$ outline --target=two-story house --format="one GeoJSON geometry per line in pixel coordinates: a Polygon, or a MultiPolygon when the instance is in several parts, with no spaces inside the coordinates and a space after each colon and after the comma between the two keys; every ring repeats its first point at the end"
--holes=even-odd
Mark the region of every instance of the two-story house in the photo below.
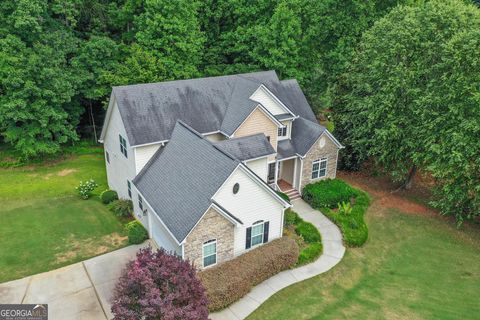
{"type": "Polygon", "coordinates": [[[101,136],[104,146],[109,187],[117,192],[121,198],[132,199],[136,218],[140,220],[158,245],[194,262],[200,269],[232,258],[256,246],[282,236],[284,210],[291,205],[277,195],[276,190],[286,192],[293,199],[299,197],[302,187],[317,180],[335,177],[338,153],[342,146],[323,126],[319,125],[305,97],[296,80],[280,81],[274,71],[146,84],[132,85],[113,88],[101,136]]]}

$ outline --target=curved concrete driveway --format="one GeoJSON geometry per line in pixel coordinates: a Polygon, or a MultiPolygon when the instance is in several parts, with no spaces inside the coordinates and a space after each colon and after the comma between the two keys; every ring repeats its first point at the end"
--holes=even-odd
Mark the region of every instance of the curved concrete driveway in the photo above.
{"type": "Polygon", "coordinates": [[[0,304],[17,304],[21,303],[30,304],[48,304],[49,319],[54,320],[60,319],[65,320],[81,319],[104,320],[113,318],[110,309],[110,301],[115,284],[127,262],[134,259],[137,251],[142,247],[150,245],[150,240],[141,245],[133,245],[81,262],[58,269],[13,281],[0,284],[0,304]]]}
{"type": "Polygon", "coordinates": [[[323,253],[316,261],[298,268],[284,271],[268,279],[256,286],[244,297],[222,311],[211,314],[210,317],[213,320],[240,320],[244,319],[275,293],[288,286],[326,272],[340,262],[345,252],[345,248],[343,245],[341,232],[338,227],[320,212],[314,209],[301,199],[292,200],[293,209],[305,220],[315,225],[318,229],[322,237],[323,253]]]}
{"type": "MultiPolygon", "coordinates": [[[[110,301],[113,288],[126,262],[133,259],[139,248],[154,244],[148,241],[141,245],[127,247],[78,263],[55,270],[0,284],[0,304],[8,304],[29,303],[34,304],[45,303],[49,304],[49,319],[56,320],[84,319],[103,320],[113,318],[110,309],[110,301]]],[[[321,213],[313,209],[302,199],[292,201],[293,208],[303,219],[312,223],[318,228],[321,234],[324,250],[319,259],[312,263],[298,268],[281,272],[253,288],[251,292],[240,300],[224,310],[210,315],[212,320],[225,319],[237,320],[245,318],[276,292],[294,283],[313,277],[329,270],[341,260],[345,251],[339,229],[321,213]]]]}

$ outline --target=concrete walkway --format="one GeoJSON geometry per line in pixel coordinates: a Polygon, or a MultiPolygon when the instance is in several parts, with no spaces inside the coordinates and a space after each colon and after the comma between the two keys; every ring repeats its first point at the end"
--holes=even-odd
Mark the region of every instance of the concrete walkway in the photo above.
{"type": "MultiPolygon", "coordinates": [[[[47,303],[49,310],[49,319],[57,320],[84,319],[104,320],[113,318],[110,309],[110,302],[115,284],[127,262],[134,259],[136,253],[141,247],[154,246],[153,242],[148,241],[141,245],[130,246],[81,262],[55,270],[0,284],[0,304],[8,304],[29,303],[34,304],[47,303]]],[[[318,228],[321,234],[324,251],[318,260],[310,264],[294,269],[281,272],[253,288],[251,292],[240,300],[224,310],[210,315],[212,320],[237,320],[245,318],[276,292],[294,283],[313,277],[329,270],[341,260],[345,251],[339,229],[321,213],[313,209],[302,199],[292,201],[293,208],[303,219],[312,223],[318,228]]]]}
{"type": "Polygon", "coordinates": [[[341,232],[338,227],[334,224],[320,212],[312,208],[305,202],[301,199],[292,201],[293,208],[304,220],[313,223],[318,229],[322,237],[323,253],[316,261],[298,268],[284,271],[268,279],[256,286],[244,297],[222,311],[210,314],[211,320],[240,320],[244,319],[275,293],[288,286],[326,272],[340,262],[345,252],[345,248],[343,245],[341,232]]]}
{"type": "Polygon", "coordinates": [[[144,244],[130,246],[81,262],[51,271],[0,284],[0,304],[16,304],[20,303],[31,304],[48,303],[49,319],[60,319],[64,320],[77,319],[97,319],[102,320],[114,318],[110,310],[110,301],[115,284],[127,262],[134,259],[137,251],[142,248],[152,244],[147,240],[144,244]]]}

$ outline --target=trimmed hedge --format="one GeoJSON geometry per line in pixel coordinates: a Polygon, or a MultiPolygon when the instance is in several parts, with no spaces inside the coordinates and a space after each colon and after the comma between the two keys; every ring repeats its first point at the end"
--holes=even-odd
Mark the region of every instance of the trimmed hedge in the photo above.
{"type": "Polygon", "coordinates": [[[290,199],[288,195],[282,192],[278,191],[275,192],[281,197],[281,198],[290,203],[290,199]]]}
{"type": "Polygon", "coordinates": [[[317,228],[312,224],[308,222],[306,222],[302,220],[297,224],[295,229],[296,233],[300,235],[304,240],[304,241],[308,243],[321,242],[321,236],[317,228]]]}
{"type": "Polygon", "coordinates": [[[320,256],[323,251],[323,248],[322,243],[318,242],[314,243],[312,243],[308,244],[305,248],[301,250],[298,260],[297,265],[302,265],[311,262],[315,260],[320,256]]]}
{"type": "Polygon", "coordinates": [[[106,189],[108,190],[103,191],[100,196],[102,203],[107,204],[108,204],[116,200],[118,200],[118,195],[116,191],[106,189]]]}
{"type": "Polygon", "coordinates": [[[317,208],[337,208],[338,203],[345,202],[349,202],[351,198],[355,196],[355,189],[343,181],[336,179],[327,179],[305,186],[302,193],[304,200],[309,203],[312,207],[317,208]]]}
{"type": "Polygon", "coordinates": [[[301,237],[298,245],[302,247],[299,256],[298,260],[296,265],[299,266],[316,260],[320,256],[323,251],[323,247],[321,241],[321,236],[317,228],[312,224],[303,220],[298,214],[290,209],[285,212],[285,216],[284,220],[285,226],[293,226],[296,234],[301,237]]]}
{"type": "Polygon", "coordinates": [[[321,211],[336,224],[337,224],[342,231],[345,243],[351,247],[358,247],[363,245],[368,240],[368,228],[364,220],[364,216],[370,204],[370,199],[367,193],[360,190],[354,189],[355,195],[355,201],[352,207],[351,213],[345,214],[340,211],[336,212],[326,208],[321,211]]]}
{"type": "Polygon", "coordinates": [[[113,212],[116,216],[121,217],[128,217],[132,215],[133,209],[133,203],[131,200],[119,199],[120,200],[115,200],[109,204],[109,210],[113,212]]]}
{"type": "Polygon", "coordinates": [[[139,244],[141,243],[148,238],[148,234],[146,230],[140,222],[136,220],[126,223],[125,227],[126,231],[127,231],[129,244],[139,244]]]}
{"type": "Polygon", "coordinates": [[[248,252],[232,260],[222,263],[217,266],[200,271],[198,275],[203,284],[206,289],[209,306],[209,311],[216,311],[224,308],[243,297],[250,291],[252,287],[260,283],[274,275],[295,265],[298,259],[299,253],[299,248],[295,241],[290,238],[284,237],[272,241],[248,252]]]}
{"type": "Polygon", "coordinates": [[[308,185],[303,190],[303,196],[305,201],[309,203],[312,207],[321,211],[336,224],[337,224],[342,231],[345,244],[351,247],[357,247],[363,245],[366,241],[368,237],[368,228],[364,220],[364,216],[370,204],[370,199],[367,193],[352,187],[345,182],[340,180],[335,179],[333,180],[324,180],[320,182],[308,185]],[[352,209],[350,213],[340,210],[336,211],[330,210],[337,207],[343,202],[352,203],[352,209]],[[354,197],[354,201],[350,200],[354,197]]]}

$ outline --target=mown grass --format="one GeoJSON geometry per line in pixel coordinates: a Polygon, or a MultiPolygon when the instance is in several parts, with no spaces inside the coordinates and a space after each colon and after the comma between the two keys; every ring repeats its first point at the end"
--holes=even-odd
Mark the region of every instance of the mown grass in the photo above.
{"type": "Polygon", "coordinates": [[[250,316],[248,320],[263,319],[429,319],[476,319],[480,313],[480,304],[478,298],[480,291],[480,230],[467,227],[458,230],[454,225],[439,218],[408,214],[391,209],[386,209],[375,203],[367,211],[366,220],[370,233],[369,240],[362,248],[349,248],[342,262],[327,273],[288,287],[272,297],[250,316]]]}
{"type": "Polygon", "coordinates": [[[48,164],[24,166],[16,168],[0,168],[0,198],[2,202],[0,209],[0,282],[11,280],[61,267],[126,245],[127,241],[122,223],[101,202],[98,196],[107,187],[103,151],[90,153],[86,150],[79,150],[82,155],[71,156],[66,159],[48,164]],[[91,199],[83,201],[76,193],[75,188],[80,180],[84,180],[94,178],[99,185],[91,199]]]}

